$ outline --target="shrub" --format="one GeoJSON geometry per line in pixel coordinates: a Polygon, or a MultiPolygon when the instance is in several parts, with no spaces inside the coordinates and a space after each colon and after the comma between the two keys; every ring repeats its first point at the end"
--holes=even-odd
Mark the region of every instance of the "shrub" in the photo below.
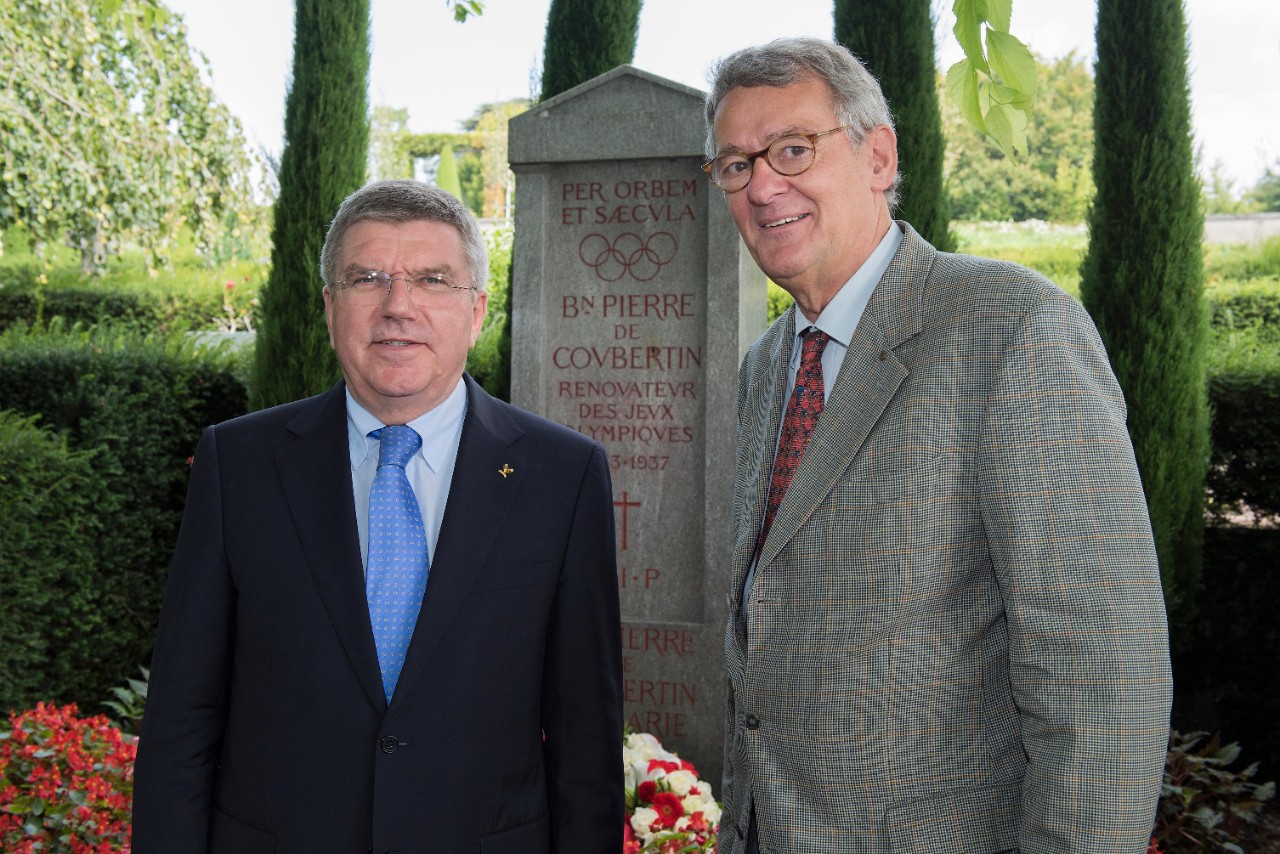
{"type": "MultiPolygon", "coordinates": [[[[83,511],[94,527],[93,563],[86,576],[91,590],[55,609],[27,609],[27,625],[58,652],[54,662],[36,655],[14,666],[47,674],[44,698],[96,705],[149,654],[160,603],[164,573],[174,546],[184,502],[189,457],[204,426],[245,412],[245,392],[236,357],[220,349],[204,350],[186,336],[146,336],[105,326],[86,332],[55,325],[51,331],[10,330],[0,335],[0,406],[40,416],[42,425],[61,432],[72,450],[92,452],[93,505],[83,511]],[[70,636],[62,637],[67,627],[75,627],[70,636]]],[[[49,538],[40,549],[60,550],[63,544],[58,526],[33,526],[31,538],[49,538]]]]}
{"type": "Polygon", "coordinates": [[[100,528],[94,512],[100,501],[100,483],[91,472],[92,451],[69,451],[66,440],[38,427],[36,417],[0,410],[0,710],[29,705],[44,695],[45,685],[62,683],[80,662],[68,659],[68,647],[86,626],[78,624],[77,617],[91,618],[99,606],[92,577],[96,564],[95,548],[100,528]]]}
{"type": "Polygon", "coordinates": [[[126,739],[104,717],[78,718],[75,704],[60,708],[39,703],[34,710],[10,715],[11,730],[0,733],[0,840],[7,852],[51,854],[105,854],[129,851],[135,743],[126,739]]]}
{"type": "Polygon", "coordinates": [[[1209,509],[1220,521],[1229,516],[1252,516],[1255,520],[1280,519],[1280,349],[1276,340],[1277,333],[1259,323],[1242,329],[1216,327],[1211,355],[1208,384],[1213,412],[1211,462],[1206,482],[1209,498],[1209,509]]]}
{"type": "Polygon", "coordinates": [[[468,354],[466,369],[487,392],[503,400],[510,400],[510,290],[513,232],[509,224],[495,228],[485,228],[485,237],[489,255],[490,271],[488,313],[476,344],[468,354]]]}
{"type": "Polygon", "coordinates": [[[0,330],[16,325],[39,326],[59,317],[68,326],[96,324],[109,321],[131,325],[143,331],[217,330],[229,327],[229,307],[238,330],[247,329],[257,308],[256,286],[257,272],[252,264],[237,264],[198,274],[186,271],[143,280],[127,273],[91,283],[72,278],[57,276],[48,284],[0,279],[0,330]]]}
{"type": "Polygon", "coordinates": [[[1243,852],[1237,843],[1244,826],[1256,822],[1262,803],[1274,796],[1275,783],[1255,784],[1250,782],[1257,769],[1256,763],[1238,772],[1230,770],[1242,751],[1237,744],[1221,745],[1218,737],[1209,738],[1204,732],[1182,734],[1172,730],[1157,816],[1154,840],[1164,854],[1186,851],[1217,850],[1243,852]]]}
{"type": "Polygon", "coordinates": [[[1245,281],[1234,281],[1218,284],[1208,291],[1208,301],[1212,324],[1215,329],[1244,329],[1255,327],[1274,344],[1280,343],[1280,278],[1267,278],[1245,281]]]}
{"type": "Polygon", "coordinates": [[[1255,244],[1222,244],[1211,246],[1206,255],[1206,272],[1210,281],[1217,279],[1255,279],[1267,277],[1280,277],[1280,235],[1255,244]]]}

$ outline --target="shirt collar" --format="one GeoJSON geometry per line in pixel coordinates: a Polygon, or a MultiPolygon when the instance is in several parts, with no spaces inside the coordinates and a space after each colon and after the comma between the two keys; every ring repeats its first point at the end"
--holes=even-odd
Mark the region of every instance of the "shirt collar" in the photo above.
{"type": "MultiPolygon", "coordinates": [[[[451,445],[456,443],[466,411],[466,387],[460,378],[456,387],[447,398],[435,407],[407,424],[417,432],[424,442],[418,453],[433,472],[438,472],[451,445]]],[[[356,401],[347,388],[346,395],[349,449],[352,469],[358,469],[370,454],[378,454],[379,441],[369,437],[368,433],[386,426],[356,401]]]]}
{"type": "Polygon", "coordinates": [[[810,320],[796,307],[796,333],[798,337],[810,325],[815,326],[844,347],[849,347],[853,335],[874,289],[883,275],[903,239],[903,233],[897,223],[891,223],[890,227],[878,245],[850,279],[846,282],[822,311],[816,321],[810,320]]]}

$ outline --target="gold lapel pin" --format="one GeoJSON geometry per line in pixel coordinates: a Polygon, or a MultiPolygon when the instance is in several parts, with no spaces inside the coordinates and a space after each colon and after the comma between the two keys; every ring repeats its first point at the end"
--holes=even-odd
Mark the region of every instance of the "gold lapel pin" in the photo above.
{"type": "Polygon", "coordinates": [[[505,479],[509,474],[514,473],[515,470],[506,463],[504,463],[502,467],[497,472],[505,479]]]}

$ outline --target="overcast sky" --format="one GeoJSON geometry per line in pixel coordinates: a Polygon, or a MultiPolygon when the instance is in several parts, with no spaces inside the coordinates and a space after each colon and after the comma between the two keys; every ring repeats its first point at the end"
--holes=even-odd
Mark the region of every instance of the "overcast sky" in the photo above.
{"type": "MultiPolygon", "coordinates": [[[[483,103],[528,96],[536,90],[549,0],[485,0],[485,13],[462,24],[455,23],[445,0],[372,0],[373,42],[370,104],[408,108],[412,131],[453,131],[483,103]]],[[[1251,186],[1267,165],[1280,159],[1280,0],[1187,0],[1192,52],[1192,89],[1195,130],[1205,166],[1220,160],[1241,189],[1251,186]]],[[[293,3],[289,0],[163,0],[187,20],[189,41],[210,60],[214,92],[243,123],[251,142],[278,154],[282,146],[285,91],[291,62],[293,3]]],[[[699,89],[706,89],[705,72],[712,60],[736,49],[784,35],[832,36],[832,0],[644,0],[634,66],[699,89]]],[[[1043,57],[1056,58],[1073,51],[1091,61],[1096,4],[1087,0],[1013,0],[1012,32],[1043,57]]],[[[934,0],[939,16],[939,66],[944,68],[961,57],[951,31],[950,0],[934,0]]]]}

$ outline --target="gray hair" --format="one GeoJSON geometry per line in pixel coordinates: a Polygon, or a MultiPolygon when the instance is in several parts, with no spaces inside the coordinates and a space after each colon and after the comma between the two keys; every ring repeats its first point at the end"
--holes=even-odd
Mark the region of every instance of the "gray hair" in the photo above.
{"type": "MultiPolygon", "coordinates": [[[[895,127],[888,105],[877,80],[854,55],[841,45],[815,38],[795,37],[777,39],[764,45],[742,49],[714,63],[708,73],[711,86],[705,102],[707,133],[705,146],[708,159],[714,157],[717,149],[714,133],[714,123],[724,97],[734,88],[766,86],[781,88],[812,80],[824,81],[832,93],[836,117],[840,124],[850,126],[846,133],[854,146],[860,146],[870,131],[879,126],[895,127]]],[[[900,172],[884,195],[891,209],[896,206],[901,178],[900,172]]]]}
{"type": "Polygon", "coordinates": [[[478,292],[486,290],[488,275],[488,257],[484,238],[477,222],[467,207],[451,194],[438,188],[414,180],[386,180],[371,183],[354,192],[343,201],[329,227],[320,255],[320,275],[327,288],[337,279],[341,245],[348,228],[365,221],[396,223],[423,221],[438,222],[455,227],[462,237],[471,286],[478,292]]]}

